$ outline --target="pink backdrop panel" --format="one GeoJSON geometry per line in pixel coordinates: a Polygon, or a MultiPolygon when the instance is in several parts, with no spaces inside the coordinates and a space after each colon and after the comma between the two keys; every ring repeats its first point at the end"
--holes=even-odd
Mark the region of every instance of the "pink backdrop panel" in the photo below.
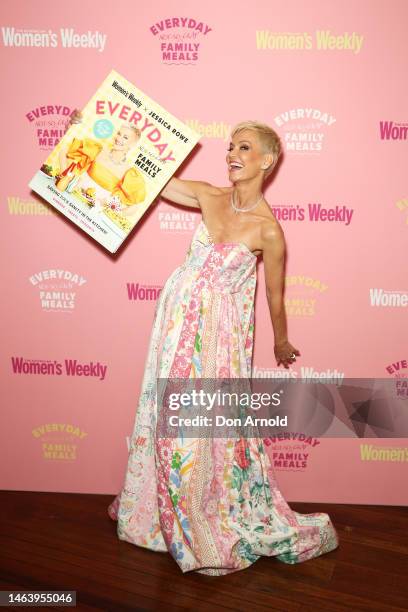
{"type": "MultiPolygon", "coordinates": [[[[114,257],[33,194],[27,184],[64,131],[69,112],[84,105],[112,67],[204,136],[177,176],[228,185],[225,157],[232,125],[246,118],[270,123],[283,139],[283,159],[264,193],[285,232],[288,248],[285,297],[291,341],[302,354],[290,370],[293,378],[332,373],[339,377],[407,378],[407,282],[406,265],[408,210],[406,167],[407,135],[406,78],[408,4],[403,0],[346,2],[259,0],[255,3],[157,1],[140,7],[130,0],[117,3],[76,0],[64,3],[20,1],[1,6],[0,64],[3,76],[3,132],[1,198],[3,269],[1,379],[1,443],[7,457],[0,470],[0,485],[3,489],[105,493],[116,494],[122,484],[156,300],[167,277],[182,261],[200,217],[197,212],[162,201],[148,212],[118,254],[114,257]],[[89,365],[89,376],[78,375],[83,365],[89,365]],[[174,52],[175,38],[185,46],[174,52]],[[57,296],[53,304],[46,301],[49,293],[57,296]]],[[[284,494],[289,501],[407,505],[406,474],[408,443],[403,437],[388,439],[333,439],[277,441],[268,446],[284,494]]],[[[279,377],[273,353],[273,332],[264,289],[263,261],[259,261],[253,375],[279,377]]]]}

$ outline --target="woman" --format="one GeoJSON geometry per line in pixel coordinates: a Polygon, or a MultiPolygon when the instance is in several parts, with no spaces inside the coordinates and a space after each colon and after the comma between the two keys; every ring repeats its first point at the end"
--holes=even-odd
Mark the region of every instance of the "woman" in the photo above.
{"type": "Polygon", "coordinates": [[[204,378],[248,378],[251,374],[254,322],[254,301],[257,255],[263,255],[268,303],[275,337],[274,353],[278,364],[288,368],[300,353],[288,340],[283,293],[285,243],[283,232],[262,194],[263,182],[276,165],[280,152],[279,138],[269,126],[248,120],[233,128],[226,158],[231,187],[216,187],[205,182],[171,178],[161,195],[172,203],[201,210],[202,215],[184,261],[168,278],[157,301],[138,407],[130,445],[127,468],[123,488],[108,507],[109,516],[117,522],[118,537],[135,545],[170,553],[183,572],[194,570],[204,574],[218,576],[246,568],[262,555],[274,556],[281,561],[293,564],[322,555],[338,547],[337,534],[327,513],[301,514],[290,510],[277,485],[261,438],[164,438],[157,435],[157,379],[204,378]]]}
{"type": "MultiPolygon", "coordinates": [[[[75,187],[80,188],[85,192],[94,194],[94,201],[97,210],[103,210],[104,206],[109,206],[122,215],[131,219],[138,212],[134,209],[134,205],[143,202],[146,196],[145,182],[141,173],[134,167],[129,166],[127,155],[130,150],[135,147],[141,135],[140,130],[134,126],[122,124],[113,137],[111,147],[102,144],[94,139],[86,138],[82,139],[74,138],[68,147],[62,147],[59,154],[61,177],[56,183],[57,189],[64,190],[75,175],[81,177],[75,187]]],[[[80,122],[81,114],[77,113],[71,122],[80,122]]]]}

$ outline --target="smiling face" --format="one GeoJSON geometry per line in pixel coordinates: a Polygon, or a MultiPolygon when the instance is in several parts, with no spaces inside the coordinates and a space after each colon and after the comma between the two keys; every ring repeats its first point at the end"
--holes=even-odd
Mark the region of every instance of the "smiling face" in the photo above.
{"type": "Polygon", "coordinates": [[[127,152],[131,147],[135,145],[139,138],[137,132],[132,128],[125,125],[121,125],[114,137],[113,142],[113,149],[127,152]]]}
{"type": "Polygon", "coordinates": [[[254,130],[248,129],[243,129],[234,135],[231,140],[227,153],[226,160],[228,165],[229,177],[232,182],[247,180],[263,174],[265,169],[272,163],[273,159],[272,154],[265,154],[257,134],[254,130]]]}

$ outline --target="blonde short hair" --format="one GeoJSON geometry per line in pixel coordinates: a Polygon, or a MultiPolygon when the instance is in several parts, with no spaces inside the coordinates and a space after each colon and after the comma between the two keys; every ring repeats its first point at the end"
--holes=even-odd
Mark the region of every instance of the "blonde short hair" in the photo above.
{"type": "Polygon", "coordinates": [[[124,127],[131,130],[137,138],[140,138],[141,136],[141,130],[137,127],[134,125],[128,124],[130,123],[123,122],[120,127],[124,127]]]}
{"type": "Polygon", "coordinates": [[[231,138],[239,132],[248,129],[256,132],[264,153],[273,153],[273,162],[265,172],[265,178],[272,172],[278,160],[282,150],[282,147],[280,139],[278,135],[269,125],[256,121],[250,120],[246,120],[235,125],[231,132],[231,138]]]}
{"type": "Polygon", "coordinates": [[[140,138],[141,136],[141,130],[135,126],[132,125],[128,125],[128,127],[130,127],[137,137],[140,138]]]}

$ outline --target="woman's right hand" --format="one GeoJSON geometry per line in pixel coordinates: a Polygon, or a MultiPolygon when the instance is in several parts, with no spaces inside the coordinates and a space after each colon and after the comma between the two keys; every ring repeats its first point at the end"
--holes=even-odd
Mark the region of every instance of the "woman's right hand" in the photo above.
{"type": "MultiPolygon", "coordinates": [[[[74,109],[74,110],[69,117],[69,120],[66,125],[65,130],[65,134],[72,125],[81,123],[83,119],[82,112],[78,109],[74,109]]],[[[68,150],[68,144],[65,144],[60,151],[59,157],[60,163],[61,172],[66,169],[71,162],[66,158],[67,148],[68,150]]]]}
{"type": "Polygon", "coordinates": [[[68,123],[68,127],[71,127],[71,125],[81,123],[83,118],[82,113],[79,109],[73,109],[75,110],[71,113],[70,118],[68,123]]]}

